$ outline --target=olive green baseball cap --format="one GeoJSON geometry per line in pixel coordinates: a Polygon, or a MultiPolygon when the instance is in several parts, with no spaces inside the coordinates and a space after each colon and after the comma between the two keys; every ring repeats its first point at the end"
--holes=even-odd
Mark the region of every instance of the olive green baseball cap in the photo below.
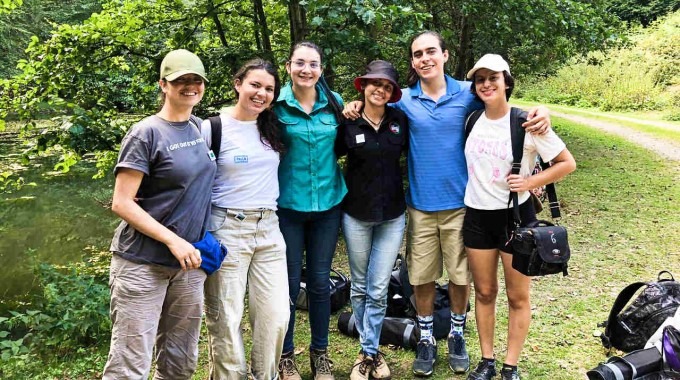
{"type": "Polygon", "coordinates": [[[186,74],[195,74],[201,76],[206,83],[208,81],[203,63],[197,55],[185,49],[178,49],[170,52],[165,56],[161,64],[160,71],[160,79],[165,79],[168,81],[172,81],[186,74]]]}

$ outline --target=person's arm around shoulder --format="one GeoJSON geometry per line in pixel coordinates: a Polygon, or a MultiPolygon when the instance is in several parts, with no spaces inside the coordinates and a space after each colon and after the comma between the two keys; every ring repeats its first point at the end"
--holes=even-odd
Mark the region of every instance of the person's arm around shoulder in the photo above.
{"type": "Polygon", "coordinates": [[[360,111],[363,106],[363,102],[358,100],[356,101],[352,101],[346,104],[345,105],[342,113],[344,117],[351,120],[355,120],[359,118],[360,116],[360,111]]]}
{"type": "Polygon", "coordinates": [[[144,174],[140,171],[128,168],[120,168],[117,173],[115,181],[112,206],[112,211],[127,222],[136,230],[168,246],[171,252],[179,262],[183,270],[199,268],[201,260],[200,253],[188,242],[171,231],[156,220],[137,204],[135,200],[136,195],[142,181],[144,174]]]}
{"type": "Polygon", "coordinates": [[[558,181],[576,169],[576,163],[573,156],[566,147],[552,159],[552,165],[548,168],[538,173],[525,178],[520,175],[508,175],[507,181],[510,186],[510,190],[514,192],[520,192],[527,191],[558,181]]]}
{"type": "Polygon", "coordinates": [[[526,132],[536,135],[542,135],[546,133],[549,129],[551,125],[551,119],[549,114],[549,110],[546,106],[540,105],[531,108],[528,112],[527,121],[521,125],[525,128],[526,132]]]}

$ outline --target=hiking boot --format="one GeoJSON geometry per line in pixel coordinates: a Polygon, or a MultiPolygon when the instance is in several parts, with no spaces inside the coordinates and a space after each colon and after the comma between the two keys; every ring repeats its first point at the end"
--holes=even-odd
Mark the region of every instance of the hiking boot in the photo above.
{"type": "Polygon", "coordinates": [[[372,379],[377,380],[391,380],[391,372],[385,360],[384,354],[378,351],[374,358],[373,368],[370,374],[372,379]]]}
{"type": "Polygon", "coordinates": [[[350,380],[367,380],[370,378],[370,374],[373,369],[374,365],[374,359],[370,355],[366,355],[362,350],[359,355],[355,361],[350,374],[350,380]]]}
{"type": "Polygon", "coordinates": [[[329,359],[328,354],[326,349],[318,350],[314,349],[310,349],[310,364],[314,380],[334,380],[334,377],[332,373],[332,361],[329,359]]]}
{"type": "Polygon", "coordinates": [[[413,363],[412,368],[413,373],[418,376],[429,376],[433,373],[434,365],[436,360],[437,352],[436,342],[431,342],[428,340],[422,340],[417,344],[416,353],[416,358],[413,363]]]}
{"type": "Polygon", "coordinates": [[[448,346],[448,360],[449,366],[453,372],[459,374],[467,372],[469,369],[470,363],[468,354],[466,350],[465,338],[462,335],[454,334],[448,336],[447,342],[448,346]]]}
{"type": "Polygon", "coordinates": [[[282,354],[279,362],[278,367],[279,376],[280,380],[301,380],[301,377],[297,368],[295,361],[295,356],[293,351],[282,354]]]}
{"type": "Polygon", "coordinates": [[[467,380],[488,380],[492,379],[496,376],[496,372],[495,365],[487,361],[481,360],[477,365],[477,367],[468,375],[467,380]]]}
{"type": "Polygon", "coordinates": [[[501,379],[504,380],[521,380],[517,369],[512,369],[506,368],[501,370],[501,379]]]}

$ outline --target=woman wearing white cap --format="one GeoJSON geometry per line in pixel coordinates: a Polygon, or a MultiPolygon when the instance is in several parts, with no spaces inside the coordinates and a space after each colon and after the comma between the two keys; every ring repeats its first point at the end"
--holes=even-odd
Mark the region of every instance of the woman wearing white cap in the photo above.
{"type": "Polygon", "coordinates": [[[161,90],[162,108],[157,114],[147,117],[133,126],[122,141],[118,161],[114,169],[115,181],[112,210],[123,219],[116,230],[110,249],[113,253],[110,269],[112,335],[110,349],[102,379],[148,379],[155,345],[156,379],[190,379],[197,365],[199,336],[203,303],[203,285],[207,274],[200,268],[201,256],[191,243],[201,240],[209,214],[210,196],[216,165],[199,131],[201,120],[192,115],[193,108],[202,98],[207,80],[203,64],[195,54],[185,50],[174,50],[167,54],[161,64],[159,85],[161,90]]]}
{"type": "Polygon", "coordinates": [[[525,134],[524,151],[520,175],[510,174],[513,159],[510,127],[510,107],[508,100],[513,90],[514,82],[507,62],[499,55],[485,54],[467,74],[467,78],[472,80],[471,91],[485,106],[484,112],[475,123],[466,141],[465,150],[469,178],[466,188],[464,201],[467,208],[463,225],[463,238],[474,283],[475,295],[475,314],[481,349],[482,359],[474,370],[468,375],[468,380],[483,380],[495,378],[496,373],[494,351],[495,306],[498,289],[497,269],[499,257],[503,266],[509,310],[507,351],[501,373],[502,379],[515,380],[520,379],[517,364],[528,331],[531,315],[529,297],[531,279],[512,268],[512,247],[506,244],[510,230],[513,226],[512,205],[508,203],[509,192],[517,192],[522,223],[524,225],[536,220],[533,204],[529,199],[529,190],[558,180],[575,170],[576,165],[573,157],[559,137],[551,129],[544,135],[525,134]],[[546,161],[552,161],[551,167],[535,175],[531,175],[537,153],[546,161]]]}

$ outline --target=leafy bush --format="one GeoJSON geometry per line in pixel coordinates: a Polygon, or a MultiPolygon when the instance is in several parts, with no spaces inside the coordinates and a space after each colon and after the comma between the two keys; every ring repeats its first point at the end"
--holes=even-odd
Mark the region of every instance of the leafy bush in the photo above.
{"type": "Polygon", "coordinates": [[[65,273],[54,266],[40,263],[36,268],[39,281],[43,292],[29,307],[26,311],[10,311],[11,316],[0,318],[0,355],[3,361],[13,360],[25,361],[31,357],[40,357],[46,354],[53,356],[61,356],[75,353],[84,347],[96,345],[108,341],[111,327],[108,310],[109,292],[107,285],[100,276],[77,271],[76,267],[65,273]]]}
{"type": "Polygon", "coordinates": [[[583,57],[574,58],[570,63],[559,70],[554,76],[547,78],[527,78],[518,88],[517,95],[531,100],[585,107],[598,107],[605,111],[618,110],[644,110],[677,109],[673,95],[669,94],[672,88],[680,84],[680,78],[677,74],[677,68],[680,64],[680,10],[654,24],[650,28],[635,32],[629,45],[605,52],[593,52],[583,57]]]}

